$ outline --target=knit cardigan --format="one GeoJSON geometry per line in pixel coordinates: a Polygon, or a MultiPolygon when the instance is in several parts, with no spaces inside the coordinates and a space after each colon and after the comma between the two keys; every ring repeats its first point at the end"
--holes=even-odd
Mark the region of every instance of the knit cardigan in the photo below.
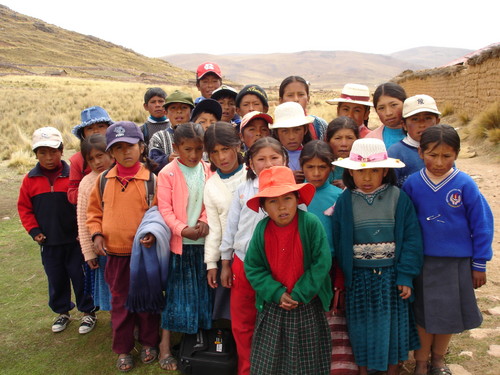
{"type": "Polygon", "coordinates": [[[81,248],[85,261],[97,258],[97,255],[95,254],[91,235],[86,225],[87,217],[87,210],[89,203],[89,198],[93,188],[94,188],[96,179],[98,178],[99,174],[93,171],[92,171],[81,180],[78,191],[77,215],[78,231],[78,235],[81,248]]]}
{"type": "MultiPolygon", "coordinates": [[[[332,259],[325,231],[316,215],[297,209],[299,233],[303,247],[304,263],[304,272],[292,289],[291,296],[294,300],[303,303],[309,303],[316,295],[320,299],[324,310],[329,311],[330,303],[333,296],[331,280],[329,275],[332,259]]],[[[256,292],[256,307],[258,311],[262,311],[265,302],[279,303],[281,297],[287,288],[279,282],[273,279],[265,251],[264,234],[265,229],[270,219],[266,217],[258,223],[248,249],[244,263],[246,277],[256,292]]]]}

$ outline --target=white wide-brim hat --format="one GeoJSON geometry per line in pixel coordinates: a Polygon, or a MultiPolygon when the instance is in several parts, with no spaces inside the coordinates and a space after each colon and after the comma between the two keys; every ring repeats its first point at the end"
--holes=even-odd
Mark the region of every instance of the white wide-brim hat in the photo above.
{"type": "Polygon", "coordinates": [[[385,145],[382,140],[374,138],[362,138],[353,142],[349,157],[344,159],[340,158],[336,161],[332,162],[333,165],[349,169],[356,170],[372,168],[402,168],[406,166],[401,160],[388,157],[385,145]]]}
{"type": "Polygon", "coordinates": [[[348,83],[342,88],[341,94],[339,98],[331,99],[326,100],[327,103],[333,105],[344,102],[347,103],[359,104],[367,106],[373,107],[373,104],[370,100],[370,92],[368,86],[358,84],[348,83]]]}
{"type": "Polygon", "coordinates": [[[296,127],[312,123],[314,120],[314,116],[306,116],[303,107],[299,103],[295,102],[286,102],[279,105],[275,108],[274,117],[274,121],[272,125],[270,124],[270,129],[287,128],[296,127]]]}

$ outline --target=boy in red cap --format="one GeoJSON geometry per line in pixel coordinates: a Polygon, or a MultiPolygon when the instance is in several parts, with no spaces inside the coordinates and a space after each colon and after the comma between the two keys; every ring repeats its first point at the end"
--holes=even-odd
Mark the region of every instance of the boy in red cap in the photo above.
{"type": "Polygon", "coordinates": [[[196,74],[196,86],[202,95],[194,100],[196,105],[203,100],[211,97],[212,93],[222,85],[222,75],[220,67],[216,63],[210,62],[204,62],[198,66],[196,74]]]}

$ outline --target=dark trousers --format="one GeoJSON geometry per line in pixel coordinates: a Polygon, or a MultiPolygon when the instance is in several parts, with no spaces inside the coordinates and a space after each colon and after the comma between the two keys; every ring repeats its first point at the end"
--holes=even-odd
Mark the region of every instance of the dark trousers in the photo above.
{"type": "Polygon", "coordinates": [[[134,328],[137,323],[139,330],[138,340],[144,346],[158,346],[159,340],[160,314],[146,313],[131,313],[125,307],[129,291],[130,277],[130,256],[116,256],[108,255],[105,271],[105,279],[109,286],[112,297],[111,302],[112,307],[111,312],[111,316],[113,335],[113,339],[112,348],[115,353],[120,354],[129,353],[134,347],[135,342],[134,337],[134,328]]]}
{"type": "Polygon", "coordinates": [[[41,257],[43,266],[48,279],[49,301],[49,306],[54,312],[59,314],[66,313],[73,309],[75,305],[71,300],[71,285],[72,285],[76,300],[76,304],[79,311],[86,313],[93,312],[95,308],[91,294],[84,291],[84,274],[83,267],[84,261],[79,244],[77,242],[69,244],[54,246],[41,246],[41,257]]]}

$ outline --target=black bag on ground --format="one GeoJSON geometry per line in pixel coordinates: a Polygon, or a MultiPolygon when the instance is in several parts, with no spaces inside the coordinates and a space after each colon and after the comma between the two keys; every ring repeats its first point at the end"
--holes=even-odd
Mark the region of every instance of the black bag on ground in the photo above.
{"type": "Polygon", "coordinates": [[[230,329],[224,328],[214,328],[209,330],[201,330],[196,334],[185,334],[180,344],[179,359],[179,368],[183,374],[200,375],[234,375],[237,371],[237,363],[236,346],[230,329]]]}

